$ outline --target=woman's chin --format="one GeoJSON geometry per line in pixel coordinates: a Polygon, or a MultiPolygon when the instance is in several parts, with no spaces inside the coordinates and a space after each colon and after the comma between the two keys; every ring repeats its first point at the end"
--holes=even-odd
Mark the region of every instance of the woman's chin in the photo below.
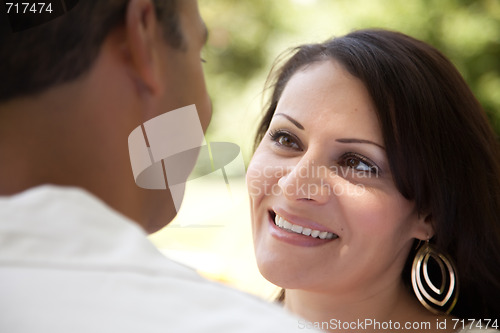
{"type": "Polygon", "coordinates": [[[299,267],[291,267],[290,262],[276,261],[268,261],[264,262],[257,260],[258,268],[261,274],[266,280],[275,285],[282,288],[287,289],[304,289],[308,287],[306,286],[312,282],[304,275],[304,271],[299,267]]]}

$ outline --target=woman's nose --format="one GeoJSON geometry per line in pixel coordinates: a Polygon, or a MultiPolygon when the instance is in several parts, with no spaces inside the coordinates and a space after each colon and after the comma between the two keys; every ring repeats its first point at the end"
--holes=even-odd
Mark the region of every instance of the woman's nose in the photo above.
{"type": "Polygon", "coordinates": [[[287,199],[297,201],[312,201],[321,204],[328,201],[331,193],[331,187],[328,180],[331,174],[331,172],[328,167],[322,164],[316,163],[314,159],[310,159],[304,156],[295,167],[289,169],[290,171],[286,173],[278,180],[278,184],[283,194],[287,199]]]}

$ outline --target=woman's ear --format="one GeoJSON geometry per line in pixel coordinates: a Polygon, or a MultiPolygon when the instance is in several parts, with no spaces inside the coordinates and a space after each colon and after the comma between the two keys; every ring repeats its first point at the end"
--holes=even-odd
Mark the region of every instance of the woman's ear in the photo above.
{"type": "Polygon", "coordinates": [[[431,214],[424,214],[420,215],[414,226],[414,228],[413,237],[420,240],[427,240],[431,239],[434,235],[435,233],[434,226],[434,222],[433,218],[431,214]]]}
{"type": "Polygon", "coordinates": [[[161,38],[160,32],[154,6],[151,0],[130,0],[127,6],[126,19],[125,25],[128,53],[129,51],[131,65],[134,75],[139,82],[139,84],[153,94],[157,94],[163,89],[161,75],[159,48],[158,42],[161,38]]]}

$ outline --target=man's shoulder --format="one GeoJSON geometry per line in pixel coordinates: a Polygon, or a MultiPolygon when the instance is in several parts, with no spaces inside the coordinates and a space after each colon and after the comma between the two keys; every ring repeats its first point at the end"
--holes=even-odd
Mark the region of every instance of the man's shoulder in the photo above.
{"type": "Polygon", "coordinates": [[[68,331],[77,332],[104,331],[125,333],[130,332],[283,332],[298,331],[298,321],[277,306],[201,277],[192,269],[166,258],[148,241],[144,232],[133,223],[109,210],[103,203],[77,189],[56,189],[48,187],[27,192],[18,197],[0,200],[0,208],[4,209],[1,215],[9,220],[0,223],[0,236],[9,241],[0,243],[0,292],[3,296],[0,302],[0,312],[5,315],[0,325],[0,331],[27,332],[44,327],[55,333],[68,331]]]}
{"type": "MultiPolygon", "coordinates": [[[[168,321],[176,324],[180,328],[192,327],[192,331],[223,332],[288,332],[298,331],[299,325],[299,320],[287,313],[279,306],[218,283],[206,280],[193,272],[190,278],[185,278],[190,275],[185,272],[177,279],[172,281],[172,290],[166,292],[165,296],[171,299],[166,307],[172,309],[177,307],[186,311],[164,314],[171,317],[168,321]]],[[[160,305],[155,309],[162,309],[160,305]]]]}

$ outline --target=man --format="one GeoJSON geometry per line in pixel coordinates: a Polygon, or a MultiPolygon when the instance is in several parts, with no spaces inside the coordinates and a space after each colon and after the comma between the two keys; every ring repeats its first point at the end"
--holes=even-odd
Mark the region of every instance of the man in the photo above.
{"type": "Polygon", "coordinates": [[[195,104],[203,131],[209,125],[211,106],[205,87],[200,56],[207,34],[195,0],[119,0],[101,1],[81,0],[72,10],[49,22],[17,32],[3,34],[0,40],[0,181],[0,332],[11,332],[287,332],[298,330],[298,322],[275,307],[202,279],[189,269],[167,260],[146,240],[146,232],[153,232],[165,226],[176,214],[174,203],[168,190],[148,190],[137,187],[132,174],[127,141],[129,134],[142,124],[161,115],[186,106],[195,104]]]}

